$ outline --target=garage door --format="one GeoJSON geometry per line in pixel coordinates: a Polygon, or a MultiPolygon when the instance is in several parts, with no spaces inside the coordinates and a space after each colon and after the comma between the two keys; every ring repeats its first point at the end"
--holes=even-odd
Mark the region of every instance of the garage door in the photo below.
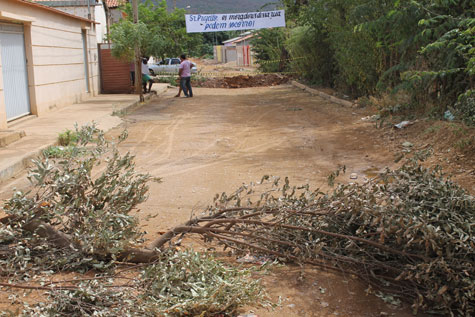
{"type": "Polygon", "coordinates": [[[9,121],[20,117],[30,113],[30,108],[27,73],[24,41],[23,26],[11,24],[0,24],[0,38],[1,56],[3,80],[3,85],[7,120],[9,121]]]}

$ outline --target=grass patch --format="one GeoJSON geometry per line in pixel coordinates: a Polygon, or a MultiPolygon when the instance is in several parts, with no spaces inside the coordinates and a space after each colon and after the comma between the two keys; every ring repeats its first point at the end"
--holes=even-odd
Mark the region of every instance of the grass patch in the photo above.
{"type": "Polygon", "coordinates": [[[76,145],[78,141],[78,136],[77,132],[67,129],[65,132],[60,133],[58,137],[58,142],[60,146],[65,146],[76,145]]]}

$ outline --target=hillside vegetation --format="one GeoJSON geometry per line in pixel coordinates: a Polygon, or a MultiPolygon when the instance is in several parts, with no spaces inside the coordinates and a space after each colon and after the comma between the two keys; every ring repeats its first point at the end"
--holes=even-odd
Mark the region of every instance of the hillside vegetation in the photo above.
{"type": "MultiPolygon", "coordinates": [[[[193,13],[231,13],[248,12],[264,10],[270,10],[275,8],[275,4],[270,4],[262,9],[262,7],[269,3],[275,3],[275,1],[267,0],[242,0],[238,1],[232,0],[196,0],[192,1],[188,0],[177,0],[177,8],[185,8],[190,5],[188,12],[193,13]]],[[[168,6],[169,8],[173,8],[173,0],[167,0],[168,6]]]]}

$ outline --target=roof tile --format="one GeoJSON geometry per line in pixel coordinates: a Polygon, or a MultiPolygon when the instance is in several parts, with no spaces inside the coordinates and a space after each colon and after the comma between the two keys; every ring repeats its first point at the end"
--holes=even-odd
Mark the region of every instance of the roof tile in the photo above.
{"type": "Polygon", "coordinates": [[[124,0],[105,0],[105,1],[107,5],[107,7],[111,8],[115,8],[118,7],[128,1],[124,0]]]}

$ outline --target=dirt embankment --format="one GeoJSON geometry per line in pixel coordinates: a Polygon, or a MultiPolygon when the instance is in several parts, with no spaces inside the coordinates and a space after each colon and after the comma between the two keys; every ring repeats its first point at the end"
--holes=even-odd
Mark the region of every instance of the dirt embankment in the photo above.
{"type": "Polygon", "coordinates": [[[258,87],[275,86],[287,83],[290,79],[290,77],[276,74],[261,74],[257,75],[241,75],[232,77],[216,78],[208,78],[204,80],[199,81],[195,81],[194,84],[196,87],[207,88],[245,88],[258,87]]]}
{"type": "Polygon", "coordinates": [[[443,168],[444,173],[472,194],[475,194],[475,128],[467,126],[459,122],[453,122],[430,120],[417,120],[411,122],[412,124],[402,129],[392,128],[386,128],[375,134],[375,137],[380,138],[382,143],[387,144],[387,148],[394,152],[395,158],[404,152],[408,152],[412,153],[430,151],[431,155],[426,160],[425,165],[434,167],[439,166],[443,168]]]}

